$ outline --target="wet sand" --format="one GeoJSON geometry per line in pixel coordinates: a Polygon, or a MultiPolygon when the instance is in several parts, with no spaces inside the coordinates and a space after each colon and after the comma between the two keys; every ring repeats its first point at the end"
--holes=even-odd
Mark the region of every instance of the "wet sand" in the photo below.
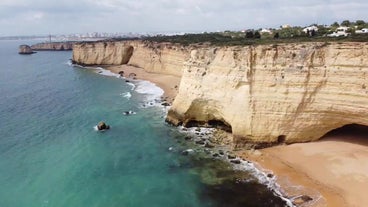
{"type": "Polygon", "coordinates": [[[156,84],[158,86],[164,90],[164,97],[166,97],[167,102],[172,103],[178,92],[179,85],[180,83],[181,77],[177,76],[164,74],[150,73],[145,71],[144,69],[132,66],[126,65],[120,65],[118,66],[103,66],[103,69],[104,68],[118,74],[120,71],[124,71],[124,77],[128,78],[129,80],[129,74],[133,74],[132,73],[136,74],[135,78],[139,80],[146,80],[156,84]]]}

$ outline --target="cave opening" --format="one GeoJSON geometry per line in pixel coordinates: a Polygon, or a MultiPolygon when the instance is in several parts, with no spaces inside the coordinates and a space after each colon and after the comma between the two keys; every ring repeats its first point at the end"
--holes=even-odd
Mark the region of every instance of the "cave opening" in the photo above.
{"type": "Polygon", "coordinates": [[[187,121],[183,126],[188,128],[193,127],[204,127],[215,128],[223,130],[227,132],[228,132],[232,133],[232,129],[231,125],[223,121],[219,120],[210,120],[206,122],[205,121],[189,120],[191,121],[187,121]]]}
{"type": "Polygon", "coordinates": [[[232,128],[231,125],[230,125],[227,123],[223,121],[219,120],[209,120],[208,123],[209,126],[211,127],[220,129],[231,133],[232,132],[232,128]]]}
{"type": "Polygon", "coordinates": [[[319,139],[323,141],[328,140],[336,140],[346,142],[354,143],[368,146],[368,126],[357,124],[348,124],[341,127],[332,130],[327,133],[323,136],[319,139]]]}

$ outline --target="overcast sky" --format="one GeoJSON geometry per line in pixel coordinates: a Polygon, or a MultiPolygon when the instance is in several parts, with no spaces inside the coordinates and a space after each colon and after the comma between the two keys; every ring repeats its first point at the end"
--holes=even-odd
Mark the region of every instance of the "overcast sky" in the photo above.
{"type": "Polygon", "coordinates": [[[284,24],[307,26],[312,23],[325,24],[330,24],[336,21],[340,22],[346,19],[354,21],[359,19],[368,21],[368,0],[362,0],[243,0],[0,0],[0,36],[15,35],[62,34],[97,32],[170,32],[234,30],[239,29],[278,27],[284,24]]]}

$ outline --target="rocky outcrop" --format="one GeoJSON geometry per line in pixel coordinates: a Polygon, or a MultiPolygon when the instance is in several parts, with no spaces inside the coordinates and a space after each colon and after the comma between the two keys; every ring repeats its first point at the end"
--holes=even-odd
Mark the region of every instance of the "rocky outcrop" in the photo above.
{"type": "Polygon", "coordinates": [[[106,130],[111,129],[109,128],[111,127],[104,122],[102,121],[98,123],[97,128],[100,132],[102,130],[106,130]]]}
{"type": "Polygon", "coordinates": [[[128,62],[132,55],[134,47],[124,42],[104,41],[106,42],[86,42],[75,44],[73,48],[73,54],[72,58],[73,62],[82,65],[119,65],[128,63],[128,62]]]}
{"type": "Polygon", "coordinates": [[[18,53],[21,54],[31,54],[35,53],[29,45],[20,45],[19,48],[18,53]]]}
{"type": "Polygon", "coordinates": [[[146,71],[150,72],[175,75],[177,76],[181,76],[183,64],[185,61],[189,59],[192,47],[185,47],[178,45],[167,43],[155,43],[144,41],[111,41],[109,42],[93,42],[76,44],[73,49],[73,61],[82,65],[115,65],[128,64],[145,69],[146,71]]]}
{"type": "Polygon", "coordinates": [[[31,46],[32,49],[36,51],[57,51],[72,50],[73,46],[76,42],[47,42],[45,43],[39,43],[31,46]]]}
{"type": "Polygon", "coordinates": [[[313,141],[318,139],[331,130],[352,123],[368,125],[368,43],[299,43],[297,44],[286,44],[239,47],[205,48],[192,51],[190,59],[185,63],[183,74],[178,94],[168,114],[167,120],[175,124],[191,125],[196,124],[219,125],[226,126],[233,134],[235,147],[241,147],[248,143],[262,144],[284,142],[288,143],[313,141]]]}
{"type": "Polygon", "coordinates": [[[123,61],[114,61],[127,55],[123,55],[126,48],[132,47],[133,53],[126,63],[136,66],[141,67],[150,72],[178,75],[182,76],[179,92],[168,113],[167,120],[176,125],[194,126],[199,125],[219,127],[232,132],[234,146],[241,147],[249,143],[260,145],[266,144],[304,142],[317,140],[330,130],[352,123],[364,125],[368,125],[368,43],[302,43],[248,46],[219,47],[211,46],[185,47],[173,44],[132,41],[128,42],[76,44],[73,51],[73,60],[83,63],[92,64],[123,64],[123,61]]]}

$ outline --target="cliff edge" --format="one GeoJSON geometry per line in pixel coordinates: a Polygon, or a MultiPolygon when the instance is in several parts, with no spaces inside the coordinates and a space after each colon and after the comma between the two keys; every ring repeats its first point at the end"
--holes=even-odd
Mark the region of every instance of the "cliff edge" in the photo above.
{"type": "Polygon", "coordinates": [[[270,45],[221,47],[209,46],[183,46],[167,43],[156,43],[140,41],[129,41],[125,42],[77,44],[73,49],[73,60],[79,63],[95,65],[102,64],[129,64],[143,68],[150,72],[178,75],[182,77],[179,92],[167,116],[167,120],[175,125],[194,126],[198,125],[219,127],[233,133],[234,147],[243,147],[248,144],[263,145],[282,143],[304,142],[317,140],[329,131],[347,124],[354,124],[368,125],[368,43],[349,42],[343,43],[297,43],[270,45]]]}

